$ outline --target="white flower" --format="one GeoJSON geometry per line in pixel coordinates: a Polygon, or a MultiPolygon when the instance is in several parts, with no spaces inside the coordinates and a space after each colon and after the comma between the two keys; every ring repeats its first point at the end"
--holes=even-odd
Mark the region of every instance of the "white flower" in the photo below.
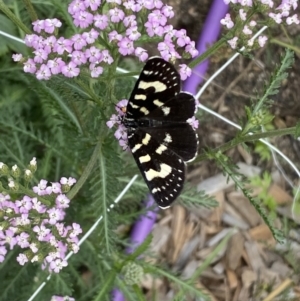
{"type": "Polygon", "coordinates": [[[34,158],[30,161],[30,165],[32,166],[36,166],[37,160],[36,162],[36,157],[32,157],[34,158]]]}

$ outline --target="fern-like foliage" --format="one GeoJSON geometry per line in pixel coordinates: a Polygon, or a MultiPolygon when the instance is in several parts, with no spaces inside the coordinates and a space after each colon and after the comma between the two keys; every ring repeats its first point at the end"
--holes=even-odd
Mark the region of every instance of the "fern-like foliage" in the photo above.
{"type": "Polygon", "coordinates": [[[295,135],[294,134],[295,138],[299,138],[300,136],[300,121],[299,121],[296,126],[295,135]]]}
{"type": "Polygon", "coordinates": [[[240,134],[242,136],[247,134],[250,132],[256,132],[262,128],[260,127],[270,123],[273,118],[273,116],[268,113],[268,108],[273,102],[271,98],[274,95],[278,94],[279,88],[283,80],[287,78],[288,74],[288,70],[292,65],[294,61],[294,54],[292,50],[287,49],[284,55],[282,56],[281,61],[277,68],[275,69],[270,78],[269,82],[265,84],[264,90],[262,96],[258,97],[258,101],[255,101],[251,107],[245,107],[246,115],[246,121],[240,134]]]}
{"type": "Polygon", "coordinates": [[[240,189],[243,193],[249,200],[256,210],[260,215],[272,233],[274,238],[280,243],[284,243],[284,237],[282,231],[274,227],[272,220],[269,215],[263,207],[261,201],[257,198],[252,196],[251,190],[246,188],[246,186],[249,182],[249,180],[239,172],[237,166],[231,162],[230,158],[225,155],[221,153],[214,154],[210,153],[209,155],[211,159],[214,159],[223,172],[228,178],[232,179],[235,184],[236,188],[240,189]]]}
{"type": "Polygon", "coordinates": [[[213,208],[218,206],[218,203],[215,199],[215,198],[206,194],[205,191],[199,191],[194,187],[188,184],[184,188],[183,192],[180,197],[181,201],[182,204],[189,208],[198,207],[200,207],[213,208]]]}

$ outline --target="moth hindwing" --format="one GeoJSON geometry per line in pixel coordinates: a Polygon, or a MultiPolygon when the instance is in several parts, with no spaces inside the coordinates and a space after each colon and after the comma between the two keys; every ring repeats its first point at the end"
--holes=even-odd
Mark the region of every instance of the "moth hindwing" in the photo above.
{"type": "Polygon", "coordinates": [[[171,203],[178,197],[183,188],[185,176],[185,162],[191,161],[195,156],[197,152],[198,140],[197,135],[192,127],[186,120],[194,116],[196,106],[194,97],[190,93],[180,91],[180,76],[174,66],[161,58],[155,57],[149,59],[143,69],[136,83],[131,95],[126,109],[126,113],[123,119],[123,123],[127,129],[128,143],[134,158],[149,189],[158,205],[162,208],[168,208],[171,203]]]}

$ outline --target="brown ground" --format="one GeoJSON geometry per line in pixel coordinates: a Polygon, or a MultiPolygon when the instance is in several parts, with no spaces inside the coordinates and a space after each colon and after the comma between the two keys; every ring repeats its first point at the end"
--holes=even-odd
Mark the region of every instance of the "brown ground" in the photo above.
{"type": "MultiPolygon", "coordinates": [[[[190,211],[177,204],[167,211],[162,212],[153,232],[154,236],[152,251],[158,256],[157,261],[169,265],[172,271],[180,274],[183,279],[190,278],[198,267],[203,263],[226,235],[231,232],[232,236],[196,281],[197,286],[207,292],[213,301],[241,301],[300,300],[299,264],[300,248],[299,221],[292,221],[291,214],[292,190],[283,177],[273,159],[264,162],[253,150],[254,146],[249,144],[250,150],[249,154],[241,146],[231,150],[227,153],[235,163],[240,163],[241,171],[247,175],[257,175],[267,171],[273,176],[267,195],[273,197],[277,205],[274,223],[278,228],[284,229],[289,244],[283,245],[277,244],[266,226],[249,202],[232,184],[227,182],[215,165],[207,161],[193,166],[189,178],[203,189],[215,196],[220,205],[216,210],[203,209],[190,211]]],[[[267,47],[254,52],[253,60],[241,56],[222,74],[211,84],[202,97],[200,102],[237,123],[245,115],[244,106],[262,90],[264,82],[268,80],[284,49],[276,44],[269,43],[267,47]]],[[[275,116],[273,127],[280,128],[295,126],[300,115],[300,87],[299,54],[295,58],[295,62],[287,80],[283,82],[279,94],[274,96],[274,104],[271,110],[275,116]]],[[[178,13],[173,25],[186,28],[190,36],[196,41],[209,7],[210,1],[203,1],[185,0],[169,0],[170,3],[178,13]]],[[[200,149],[205,146],[214,147],[218,146],[234,137],[236,130],[223,122],[205,113],[200,122],[200,149]]],[[[290,136],[270,140],[299,167],[300,142],[290,136]]],[[[155,300],[172,300],[178,290],[164,279],[159,279],[154,282],[160,297],[155,300]]],[[[232,53],[224,53],[213,56],[207,78],[215,71],[232,53]]],[[[294,45],[299,47],[300,25],[287,28],[294,45]]],[[[291,181],[296,185],[299,181],[296,175],[286,163],[279,159],[280,164],[291,181]]],[[[147,279],[142,282],[150,301],[153,285],[153,279],[147,279]]],[[[282,29],[275,32],[269,32],[278,40],[288,42],[282,29]]],[[[257,194],[262,191],[255,186],[253,191],[257,194]]]]}

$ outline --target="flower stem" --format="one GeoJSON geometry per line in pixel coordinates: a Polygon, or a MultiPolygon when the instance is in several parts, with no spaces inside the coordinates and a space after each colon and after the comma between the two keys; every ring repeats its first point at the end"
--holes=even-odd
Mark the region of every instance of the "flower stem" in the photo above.
{"type": "Polygon", "coordinates": [[[220,40],[215,43],[209,48],[201,55],[199,56],[188,64],[190,68],[193,68],[200,63],[209,57],[221,47],[222,47],[225,42],[226,44],[227,39],[226,36],[225,36],[220,39],[220,40]]]}
{"type": "MultiPolygon", "coordinates": [[[[295,127],[292,127],[288,128],[280,129],[257,133],[236,138],[224,144],[223,145],[212,150],[213,153],[221,152],[222,153],[238,145],[238,144],[255,141],[264,138],[276,137],[285,135],[294,134],[296,129],[295,127]]],[[[200,162],[204,160],[209,158],[209,153],[205,153],[198,156],[197,157],[194,162],[200,162]]]]}
{"type": "Polygon", "coordinates": [[[32,22],[38,20],[38,17],[34,8],[31,2],[31,0],[23,0],[23,2],[29,15],[32,22]]]}
{"type": "Polygon", "coordinates": [[[93,169],[95,165],[98,158],[99,153],[102,142],[102,141],[100,138],[95,148],[91,158],[83,172],[81,176],[77,182],[69,192],[68,191],[67,197],[71,200],[77,193],[81,188],[89,176],[93,169]]]}
{"type": "Polygon", "coordinates": [[[284,47],[292,50],[299,54],[300,54],[300,48],[284,42],[274,38],[269,41],[272,43],[277,44],[284,47]]]}
{"type": "Polygon", "coordinates": [[[23,30],[26,34],[30,34],[32,33],[21,20],[16,17],[8,7],[8,6],[4,4],[3,0],[0,0],[0,11],[2,11],[15,25],[23,30]]]}

